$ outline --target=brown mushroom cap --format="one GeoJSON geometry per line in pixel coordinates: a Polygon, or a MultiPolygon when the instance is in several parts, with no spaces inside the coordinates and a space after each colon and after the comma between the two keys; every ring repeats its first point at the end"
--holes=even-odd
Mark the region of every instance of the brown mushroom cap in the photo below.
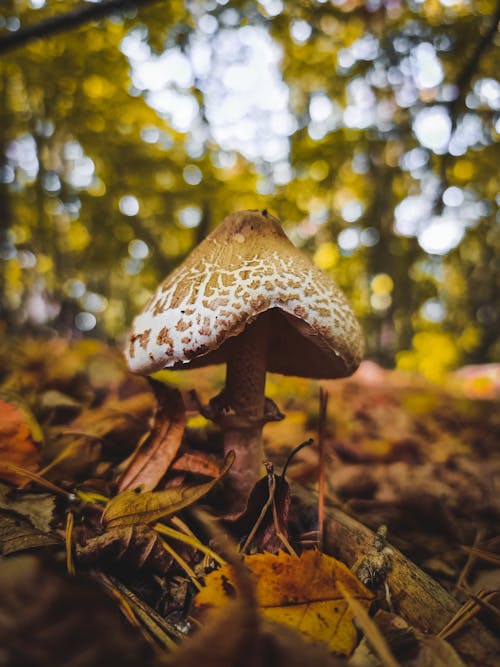
{"type": "Polygon", "coordinates": [[[362,356],[363,344],[360,327],[344,296],[330,277],[325,274],[300,250],[289,241],[277,220],[265,212],[243,211],[228,216],[187,258],[163,283],[134,322],[125,355],[130,369],[136,373],[145,374],[166,368],[174,369],[195,367],[226,362],[234,342],[234,337],[259,316],[269,318],[269,331],[267,370],[271,372],[315,378],[330,378],[348,376],[358,367],[362,356]]]}

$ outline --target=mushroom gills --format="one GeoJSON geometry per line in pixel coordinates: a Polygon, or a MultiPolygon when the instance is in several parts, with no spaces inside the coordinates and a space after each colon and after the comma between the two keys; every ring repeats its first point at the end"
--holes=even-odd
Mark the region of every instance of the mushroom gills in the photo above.
{"type": "MultiPolygon", "coordinates": [[[[259,320],[265,317],[268,321],[267,328],[269,335],[267,350],[267,371],[292,376],[307,377],[316,379],[349,376],[353,370],[346,362],[340,353],[331,349],[320,335],[314,331],[310,325],[298,318],[285,312],[278,308],[273,308],[255,318],[259,320]]],[[[190,368],[196,368],[203,367],[208,365],[226,363],[235,338],[230,336],[219,348],[199,357],[190,360],[190,368]]],[[[174,369],[184,368],[185,364],[181,362],[174,365],[174,369]]]]}

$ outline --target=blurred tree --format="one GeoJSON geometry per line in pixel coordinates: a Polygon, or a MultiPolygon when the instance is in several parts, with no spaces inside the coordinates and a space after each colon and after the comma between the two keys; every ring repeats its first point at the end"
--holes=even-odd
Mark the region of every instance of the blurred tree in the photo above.
{"type": "Polygon", "coordinates": [[[320,267],[333,274],[348,293],[365,327],[369,353],[378,360],[424,371],[498,357],[498,153],[500,85],[497,79],[500,3],[489,0],[341,0],[288,3],[277,0],[215,2],[140,2],[106,18],[6,52],[14,35],[20,43],[27,26],[41,33],[47,18],[96,9],[98,3],[34,0],[9,0],[0,12],[0,107],[0,283],[2,316],[11,328],[48,326],[64,331],[120,336],[155,284],[227,213],[238,208],[269,207],[284,220],[294,242],[307,246],[320,267]]]}

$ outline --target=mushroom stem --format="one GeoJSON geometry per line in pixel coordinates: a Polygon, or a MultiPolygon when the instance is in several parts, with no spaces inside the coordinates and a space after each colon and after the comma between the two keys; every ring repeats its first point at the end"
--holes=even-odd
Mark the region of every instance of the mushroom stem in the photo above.
{"type": "Polygon", "coordinates": [[[229,473],[228,483],[230,491],[244,502],[261,474],[264,454],[262,440],[262,430],[265,419],[265,380],[267,365],[267,350],[268,320],[264,314],[247,326],[239,336],[235,337],[227,363],[226,382],[224,393],[228,410],[231,416],[224,433],[224,452],[234,450],[236,457],[233,466],[229,473]]]}

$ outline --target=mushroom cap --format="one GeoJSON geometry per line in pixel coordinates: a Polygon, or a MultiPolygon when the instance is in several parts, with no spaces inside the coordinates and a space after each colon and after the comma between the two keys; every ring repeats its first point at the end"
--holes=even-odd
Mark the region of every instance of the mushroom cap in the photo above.
{"type": "Polygon", "coordinates": [[[243,211],[230,215],[169,275],[134,321],[125,354],[131,372],[146,374],[167,368],[174,369],[196,367],[226,362],[235,347],[235,337],[259,316],[269,318],[267,371],[312,378],[332,378],[350,375],[360,363],[363,351],[363,342],[360,327],[343,294],[330,277],[324,273],[299,249],[289,241],[278,220],[264,211],[243,211]]]}

